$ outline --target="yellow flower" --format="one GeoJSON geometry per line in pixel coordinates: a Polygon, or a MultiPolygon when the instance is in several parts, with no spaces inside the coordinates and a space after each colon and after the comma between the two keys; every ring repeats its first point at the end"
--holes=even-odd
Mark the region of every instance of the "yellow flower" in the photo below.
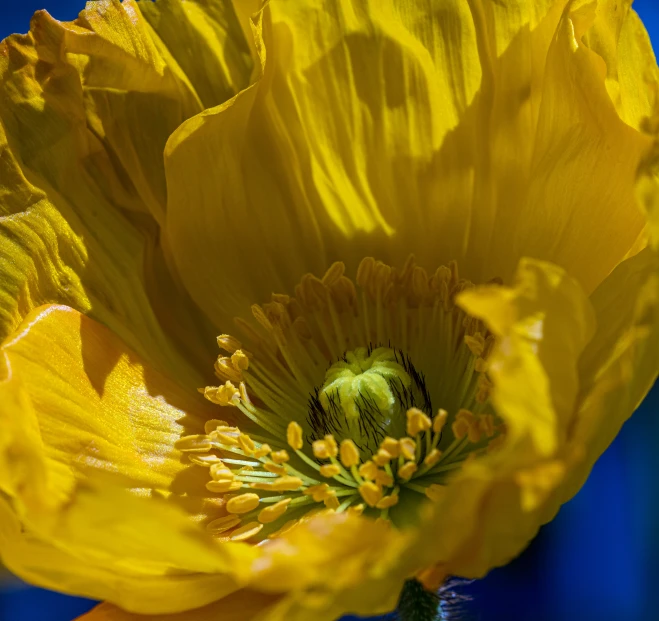
{"type": "Polygon", "coordinates": [[[659,117],[656,106],[659,72],[644,28],[625,0],[508,0],[288,0],[217,2],[211,0],[91,1],[75,23],[59,23],[43,11],[35,15],[29,35],[9,37],[0,47],[0,334],[0,554],[8,569],[35,584],[107,601],[85,617],[91,621],[140,619],[333,620],[347,612],[370,614],[392,609],[405,581],[414,576],[432,590],[448,575],[477,577],[513,558],[584,482],[590,468],[650,388],[659,371],[659,117]]]}

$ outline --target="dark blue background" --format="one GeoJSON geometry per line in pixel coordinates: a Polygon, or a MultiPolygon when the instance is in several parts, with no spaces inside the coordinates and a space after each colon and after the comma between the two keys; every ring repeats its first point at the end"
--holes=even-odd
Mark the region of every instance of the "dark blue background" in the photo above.
{"type": "MultiPolygon", "coordinates": [[[[545,528],[522,556],[506,567],[494,571],[485,579],[461,589],[472,597],[469,617],[483,621],[648,621],[659,616],[655,611],[659,611],[659,484],[655,472],[659,464],[657,440],[659,436],[659,386],[657,386],[641,408],[624,427],[620,435],[596,465],[587,483],[578,495],[561,510],[557,518],[545,528]]],[[[26,586],[17,581],[0,584],[0,620],[25,621],[69,621],[93,606],[90,602],[26,586]]],[[[57,19],[73,19],[82,7],[82,0],[0,0],[0,38],[10,33],[28,31],[31,13],[45,7],[57,19]]],[[[636,0],[634,6],[643,19],[657,48],[659,39],[659,6],[656,0],[636,0]]]]}

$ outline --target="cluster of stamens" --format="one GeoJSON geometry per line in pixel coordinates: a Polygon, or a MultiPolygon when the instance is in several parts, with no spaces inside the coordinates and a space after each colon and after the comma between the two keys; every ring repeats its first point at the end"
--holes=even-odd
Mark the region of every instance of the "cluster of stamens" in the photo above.
{"type": "Polygon", "coordinates": [[[252,307],[256,325],[238,321],[250,342],[248,353],[236,338],[226,335],[218,337],[219,346],[230,355],[218,357],[214,370],[223,383],[201,390],[206,398],[219,405],[235,407],[241,412],[232,424],[214,419],[206,424],[204,434],[186,436],[177,443],[194,464],[209,467],[208,491],[222,495],[223,514],[209,523],[207,529],[224,540],[238,541],[276,537],[321,511],[358,513],[399,524],[408,522],[406,515],[415,504],[439,499],[451,475],[467,461],[496,446],[503,438],[503,428],[487,405],[491,384],[487,377],[487,360],[495,340],[478,321],[468,316],[455,305],[455,296],[471,284],[458,280],[456,265],[439,269],[431,278],[410,261],[401,272],[367,258],[361,265],[356,279],[361,293],[343,273],[342,264],[334,264],[322,280],[308,275],[297,288],[295,298],[276,295],[270,304],[252,307]],[[428,390],[412,359],[438,374],[428,390]],[[431,398],[452,406],[452,414],[441,408],[433,416],[431,398]]]}

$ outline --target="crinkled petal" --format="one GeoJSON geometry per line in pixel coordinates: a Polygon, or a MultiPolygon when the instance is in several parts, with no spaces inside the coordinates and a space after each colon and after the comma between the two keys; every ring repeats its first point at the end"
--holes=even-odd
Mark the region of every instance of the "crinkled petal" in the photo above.
{"type": "MultiPolygon", "coordinates": [[[[244,313],[250,303],[265,299],[273,291],[291,291],[304,272],[321,273],[338,258],[353,270],[364,256],[374,255],[391,264],[402,264],[411,251],[429,269],[456,258],[465,276],[478,283],[498,275],[510,282],[520,256],[531,256],[563,266],[589,293],[634,246],[646,224],[634,201],[635,171],[651,140],[623,121],[606,88],[607,66],[582,40],[594,17],[591,5],[579,7],[564,2],[442,3],[441,7],[423,0],[372,3],[319,0],[302,4],[273,0],[254,19],[254,35],[264,69],[260,80],[230,101],[184,123],[171,138],[165,151],[169,193],[167,231],[181,277],[196,301],[217,324],[244,313]]],[[[625,85],[625,109],[645,110],[645,104],[632,100],[644,86],[632,80],[625,85]]],[[[638,44],[625,39],[624,76],[648,58],[628,52],[638,44]]],[[[616,18],[625,27],[624,11],[616,18]]]]}
{"type": "MultiPolygon", "coordinates": [[[[117,571],[148,572],[161,576],[172,572],[245,573],[257,549],[246,545],[224,546],[202,555],[200,548],[211,543],[194,543],[200,520],[217,512],[218,500],[205,489],[207,471],[188,465],[174,445],[183,434],[202,432],[204,421],[213,416],[200,395],[182,389],[148,366],[106,328],[69,307],[51,306],[34,311],[16,334],[2,344],[3,372],[0,386],[2,418],[14,421],[16,432],[3,439],[0,487],[10,497],[20,520],[40,537],[85,562],[112,564],[117,571]],[[133,496],[112,491],[118,485],[133,490],[133,496]],[[25,481],[28,466],[37,472],[25,481]],[[99,479],[99,472],[110,480],[106,486],[99,479]],[[189,534],[176,535],[184,526],[189,534]],[[158,516],[158,528],[149,523],[158,516]]],[[[185,607],[200,606],[219,596],[212,580],[202,575],[199,588],[180,604],[185,607]]],[[[177,605],[175,598],[163,601],[161,610],[171,611],[177,605]]],[[[140,587],[136,581],[132,598],[140,587]]],[[[157,608],[157,598],[148,605],[157,608]]]]}

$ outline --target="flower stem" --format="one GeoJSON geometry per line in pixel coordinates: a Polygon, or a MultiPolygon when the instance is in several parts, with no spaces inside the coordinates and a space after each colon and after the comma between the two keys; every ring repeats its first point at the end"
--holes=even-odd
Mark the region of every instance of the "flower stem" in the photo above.
{"type": "Polygon", "coordinates": [[[422,584],[422,583],[415,579],[410,579],[404,583],[397,609],[397,617],[398,621],[440,621],[440,605],[441,599],[437,593],[427,591],[422,584]]]}

